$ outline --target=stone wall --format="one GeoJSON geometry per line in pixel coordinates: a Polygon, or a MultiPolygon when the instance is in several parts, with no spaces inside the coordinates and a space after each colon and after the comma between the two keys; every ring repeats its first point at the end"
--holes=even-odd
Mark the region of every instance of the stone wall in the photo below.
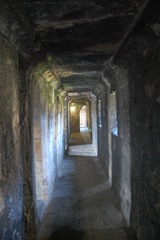
{"type": "Polygon", "coordinates": [[[2,1],[0,3],[0,57],[0,73],[1,77],[0,82],[0,146],[0,203],[0,226],[4,226],[0,230],[0,239],[35,239],[34,208],[32,186],[33,186],[32,175],[32,163],[31,159],[32,155],[31,148],[31,141],[30,102],[30,84],[27,78],[26,72],[28,63],[22,58],[24,57],[28,59],[33,47],[33,34],[31,25],[27,18],[24,8],[23,1],[16,0],[14,1],[2,1]]]}
{"type": "Polygon", "coordinates": [[[40,94],[37,86],[36,86],[34,94],[33,105],[33,127],[32,125],[33,131],[33,161],[34,167],[33,174],[33,178],[35,178],[35,201],[37,216],[37,228],[40,222],[44,212],[46,203],[48,200],[48,186],[47,165],[46,149],[47,145],[47,135],[46,131],[47,127],[47,119],[46,104],[44,101],[43,105],[40,100],[40,94]]]}
{"type": "Polygon", "coordinates": [[[19,87],[20,85],[19,92],[20,115],[20,129],[21,135],[20,133],[21,150],[20,155],[21,155],[23,170],[24,202],[24,228],[25,230],[24,239],[28,240],[33,239],[33,240],[37,238],[36,236],[35,215],[36,210],[34,202],[34,194],[35,196],[34,188],[34,184],[35,184],[33,176],[34,168],[33,158],[32,153],[32,143],[31,120],[32,119],[31,112],[31,82],[29,79],[29,74],[27,70],[29,65],[29,62],[25,60],[22,56],[19,56],[19,87]]]}
{"type": "Polygon", "coordinates": [[[130,182],[130,142],[129,105],[128,82],[128,77],[125,70],[121,70],[117,67],[112,67],[108,66],[105,75],[106,79],[110,85],[108,96],[108,136],[109,148],[110,152],[109,153],[109,157],[111,158],[110,171],[112,186],[114,190],[117,201],[117,205],[121,210],[123,214],[125,221],[127,225],[129,224],[130,214],[131,199],[130,182]],[[112,89],[117,95],[110,95],[110,90],[112,93],[112,89]],[[116,132],[112,130],[116,128],[116,132]]]}
{"type": "Polygon", "coordinates": [[[109,162],[109,180],[112,185],[113,173],[112,169],[113,167],[113,162],[115,158],[111,156],[114,154],[115,150],[112,149],[113,144],[112,141],[112,133],[117,134],[117,104],[116,97],[116,93],[114,90],[114,94],[109,91],[108,92],[108,121],[108,144],[109,162]]]}
{"type": "Polygon", "coordinates": [[[1,2],[0,0],[0,17],[1,15],[0,22],[0,31],[3,36],[10,42],[11,46],[24,56],[28,56],[32,50],[33,48],[33,36],[32,27],[27,17],[24,7],[23,1],[16,0],[14,1],[6,1],[2,0],[1,2]]]}
{"type": "Polygon", "coordinates": [[[147,58],[141,59],[141,64],[133,66],[129,71],[130,81],[130,106],[131,128],[131,148],[132,170],[131,187],[132,185],[132,200],[131,223],[131,227],[139,240],[150,240],[148,239],[158,240],[160,237],[160,177],[159,173],[160,169],[159,158],[160,160],[160,102],[160,70],[159,72],[160,59],[157,53],[160,49],[160,47],[154,53],[148,54],[147,58]]]}
{"type": "Polygon", "coordinates": [[[116,90],[115,92],[110,94],[109,97],[109,120],[110,132],[115,132],[116,134],[117,130],[117,105],[116,94],[116,90]]]}
{"type": "Polygon", "coordinates": [[[159,1],[151,1],[140,20],[136,25],[134,32],[134,37],[129,38],[127,43],[121,51],[121,58],[119,54],[114,62],[122,67],[127,69],[129,82],[129,102],[130,124],[131,165],[131,228],[133,236],[133,239],[144,240],[156,240],[160,239],[160,175],[159,176],[160,168],[159,160],[160,158],[160,109],[160,72],[159,68],[160,64],[159,24],[160,20],[159,13],[160,9],[160,5],[159,1]]]}
{"type": "Polygon", "coordinates": [[[33,67],[33,65],[30,66],[30,73],[31,71],[30,79],[32,82],[32,93],[31,102],[32,114],[33,114],[32,118],[33,146],[33,161],[34,165],[33,178],[35,182],[34,190],[36,194],[35,199],[36,212],[36,217],[37,231],[38,231],[44,212],[53,194],[55,180],[58,175],[58,171],[64,156],[64,114],[63,99],[58,94],[56,87],[53,82],[47,81],[44,77],[44,72],[42,71],[47,71],[45,62],[38,64],[33,67]]]}
{"type": "Polygon", "coordinates": [[[97,110],[98,134],[98,153],[100,161],[103,167],[104,169],[105,167],[106,176],[106,180],[109,179],[109,171],[110,165],[109,167],[110,162],[109,153],[109,142],[108,129],[109,125],[108,124],[108,96],[109,90],[105,85],[101,85],[101,87],[99,93],[97,97],[97,110]]]}
{"type": "Polygon", "coordinates": [[[24,230],[22,221],[23,217],[23,200],[22,169],[22,165],[20,155],[20,140],[19,117],[19,95],[18,88],[19,90],[18,75],[19,70],[18,61],[18,57],[17,53],[12,51],[7,44],[3,40],[0,36],[0,49],[1,53],[0,64],[0,73],[1,77],[0,86],[0,113],[1,111],[0,120],[0,175],[0,187],[1,185],[0,194],[0,214],[1,218],[0,221],[0,225],[4,227],[0,229],[0,238],[3,239],[11,238],[14,239],[19,239],[23,236],[24,230]]]}
{"type": "Polygon", "coordinates": [[[0,50],[1,54],[0,61],[0,73],[1,77],[0,82],[0,147],[0,227],[0,239],[4,240],[9,239],[24,239],[24,199],[23,176],[23,167],[22,163],[23,159],[21,155],[21,129],[22,125],[20,125],[21,121],[21,115],[20,117],[21,110],[21,106],[19,101],[20,97],[20,92],[19,90],[21,87],[19,79],[19,58],[16,52],[12,50],[0,35],[0,50]]]}
{"type": "Polygon", "coordinates": [[[124,219],[126,225],[129,225],[130,221],[131,198],[130,179],[130,148],[129,143],[128,143],[123,139],[116,135],[112,134],[112,187],[113,187],[117,202],[117,207],[122,211],[124,219]]]}
{"type": "Polygon", "coordinates": [[[63,159],[64,157],[64,148],[65,150],[64,143],[64,121],[67,119],[64,119],[64,104],[63,97],[59,97],[58,100],[58,102],[56,108],[57,113],[56,115],[57,121],[57,125],[55,126],[56,132],[55,131],[56,137],[56,141],[55,143],[57,147],[57,160],[56,158],[57,166],[58,173],[63,159]]]}
{"type": "MultiPolygon", "coordinates": [[[[119,202],[126,224],[130,224],[130,215],[131,199],[130,176],[131,161],[130,158],[130,129],[129,106],[129,95],[128,78],[127,74],[125,71],[121,71],[123,72],[117,70],[116,74],[118,76],[116,80],[117,103],[117,117],[118,147],[117,158],[113,158],[113,163],[115,160],[117,161],[114,166],[118,164],[118,169],[117,169],[119,173],[115,172],[113,178],[113,185],[115,188],[119,196],[120,202],[119,202]]],[[[113,166],[113,170],[114,172],[114,168],[113,166]]]]}

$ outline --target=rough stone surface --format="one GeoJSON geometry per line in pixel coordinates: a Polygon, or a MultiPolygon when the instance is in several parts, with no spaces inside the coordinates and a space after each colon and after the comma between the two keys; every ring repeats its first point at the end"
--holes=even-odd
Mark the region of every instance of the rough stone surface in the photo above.
{"type": "Polygon", "coordinates": [[[16,52],[12,50],[4,41],[0,36],[0,50],[1,54],[0,61],[0,73],[1,77],[0,84],[0,148],[0,239],[4,240],[7,239],[23,239],[24,235],[24,218],[23,214],[24,210],[23,182],[22,173],[23,175],[22,164],[22,159],[20,155],[21,146],[20,139],[20,117],[19,94],[19,75],[18,56],[16,52]]]}
{"type": "Polygon", "coordinates": [[[95,91],[97,95],[97,117],[98,135],[98,154],[102,165],[106,170],[106,174],[108,179],[110,178],[109,169],[109,147],[108,142],[109,144],[108,132],[109,128],[108,119],[108,98],[109,90],[108,86],[104,83],[105,84],[99,84],[95,89],[95,91]],[[104,140],[105,138],[105,142],[104,140]]]}
{"type": "MultiPolygon", "coordinates": [[[[93,142],[97,144],[97,131],[100,161],[106,171],[107,179],[113,180],[114,190],[125,219],[129,222],[130,194],[130,169],[131,171],[131,211],[130,222],[134,240],[160,240],[160,234],[160,207],[159,164],[160,142],[159,109],[160,105],[159,66],[160,44],[159,40],[160,34],[160,3],[156,0],[134,1],[88,0],[71,1],[15,0],[1,0],[0,5],[0,72],[1,76],[0,85],[0,181],[0,239],[21,239],[32,240],[36,239],[35,228],[36,205],[35,182],[34,164],[32,152],[32,133],[31,124],[33,103],[31,93],[33,89],[33,76],[28,77],[28,58],[33,49],[33,35],[34,37],[34,49],[31,68],[37,67],[34,72],[37,77],[42,103],[44,108],[40,115],[43,119],[39,122],[43,122],[41,130],[43,137],[43,151],[41,165],[35,164],[36,168],[43,173],[43,182],[40,175],[42,195],[49,199],[52,195],[56,176],[60,168],[64,150],[64,135],[63,124],[65,120],[63,110],[64,106],[61,96],[66,96],[69,91],[91,91],[96,95],[97,99],[94,104],[96,110],[92,111],[92,119],[95,119],[93,142]],[[117,91],[117,104],[118,136],[113,136],[111,143],[109,97],[111,91],[117,91]]],[[[87,199],[93,197],[92,193],[99,195],[97,188],[82,193],[85,198],[80,199],[80,203],[84,201],[88,204],[87,199]]],[[[87,223],[91,224],[91,211],[86,210],[87,223]]],[[[100,223],[103,218],[96,211],[99,222],[93,217],[95,225],[100,223]]],[[[119,234],[125,234],[122,229],[117,229],[114,238],[119,234]]],[[[90,230],[84,234],[88,238],[94,238],[90,230]]],[[[96,231],[95,238],[101,238],[101,232],[96,231]]],[[[105,234],[114,234],[109,229],[105,234]]],[[[71,230],[65,228],[66,234],[71,230]]],[[[81,227],[85,223],[80,221],[81,227]]],[[[103,183],[101,187],[105,192],[103,183]]],[[[80,230],[79,235],[83,234],[80,230]]]]}
{"type": "Polygon", "coordinates": [[[55,180],[64,154],[64,111],[63,102],[61,98],[57,94],[56,86],[52,86],[48,78],[43,77],[45,66],[45,64],[38,68],[40,72],[36,76],[37,68],[30,65],[30,70],[32,73],[32,92],[31,105],[33,109],[32,114],[33,114],[32,119],[33,127],[32,125],[33,139],[33,164],[34,168],[33,177],[35,184],[34,184],[36,212],[36,224],[38,229],[46,207],[51,196],[53,192],[55,180]]]}
{"type": "Polygon", "coordinates": [[[33,23],[36,34],[37,47],[35,49],[35,54],[50,52],[54,59],[54,72],[61,78],[64,88],[68,90],[73,90],[88,89],[93,90],[94,87],[101,78],[101,74],[105,69],[105,64],[118,49],[119,45],[134,22],[137,14],[146,1],[133,0],[128,2],[116,0],[114,2],[109,0],[101,1],[94,0],[84,1],[53,1],[36,1],[24,0],[28,15],[33,23]]]}
{"type": "Polygon", "coordinates": [[[23,192],[24,200],[24,231],[25,229],[24,239],[36,239],[35,212],[34,195],[34,191],[33,187],[34,183],[34,173],[33,175],[34,168],[32,158],[32,143],[31,120],[31,111],[30,107],[31,101],[31,83],[29,79],[29,74],[27,70],[28,68],[29,63],[21,56],[19,56],[19,94],[20,116],[20,130],[21,134],[20,138],[21,144],[21,150],[20,155],[22,159],[23,178],[24,194],[23,192]]]}
{"type": "Polygon", "coordinates": [[[109,134],[108,143],[108,147],[110,151],[109,157],[110,157],[111,164],[110,170],[111,180],[115,194],[118,200],[118,205],[122,212],[127,225],[130,221],[131,194],[130,183],[130,142],[129,107],[128,81],[127,75],[125,71],[120,69],[115,66],[107,66],[104,76],[107,81],[109,85],[109,90],[108,105],[108,136],[109,134]],[[116,92],[116,100],[113,104],[113,97],[109,92],[112,91],[116,92]],[[112,128],[116,126],[116,132],[112,131],[112,128]],[[117,115],[115,117],[115,110],[117,115]]]}
{"type": "Polygon", "coordinates": [[[1,66],[0,71],[1,75],[0,88],[1,93],[0,96],[0,106],[1,110],[0,123],[0,132],[1,138],[0,143],[1,147],[0,156],[1,161],[0,174],[1,187],[0,194],[1,198],[0,227],[0,239],[24,239],[24,235],[26,239],[35,239],[34,208],[32,186],[32,172],[31,153],[32,155],[31,146],[31,127],[30,123],[29,106],[30,102],[29,101],[30,94],[29,87],[29,82],[26,77],[26,69],[27,65],[24,59],[18,55],[17,51],[13,50],[4,39],[0,36],[1,56],[1,66]]]}
{"type": "Polygon", "coordinates": [[[112,93],[109,96],[109,120],[110,132],[114,132],[115,131],[116,133],[117,127],[117,102],[116,91],[112,93]]]}
{"type": "Polygon", "coordinates": [[[159,66],[160,62],[159,58],[157,54],[148,56],[143,62],[143,65],[134,67],[130,72],[130,95],[132,100],[130,103],[131,113],[130,111],[131,121],[131,140],[132,174],[132,202],[131,221],[131,225],[136,232],[138,239],[157,239],[160,237],[159,222],[160,217],[159,213],[160,195],[160,184],[159,172],[160,168],[159,164],[160,150],[159,145],[160,137],[160,124],[159,109],[160,107],[157,99],[159,95],[160,85],[159,77],[160,75],[159,71],[155,70],[155,66],[159,66]],[[138,73],[138,78],[133,74],[133,69],[138,73]],[[140,177],[142,181],[139,181],[140,177]]]}
{"type": "Polygon", "coordinates": [[[159,79],[160,77],[159,66],[160,62],[159,55],[159,38],[157,38],[157,31],[154,30],[159,20],[159,13],[160,6],[159,2],[155,1],[153,2],[147,8],[140,22],[136,27],[134,34],[134,36],[123,49],[123,54],[117,58],[116,64],[125,66],[128,70],[129,92],[130,130],[131,152],[131,228],[133,232],[134,239],[143,240],[147,240],[151,239],[156,240],[160,238],[159,222],[160,216],[159,206],[160,192],[160,181],[159,174],[160,168],[159,161],[160,153],[159,144],[160,128],[159,101],[160,83],[159,79]]]}
{"type": "Polygon", "coordinates": [[[6,1],[2,0],[0,3],[0,31],[3,36],[9,41],[11,46],[13,47],[23,55],[28,56],[31,52],[33,48],[33,33],[29,18],[27,20],[27,15],[25,11],[23,1],[16,0],[14,1],[6,1]]]}

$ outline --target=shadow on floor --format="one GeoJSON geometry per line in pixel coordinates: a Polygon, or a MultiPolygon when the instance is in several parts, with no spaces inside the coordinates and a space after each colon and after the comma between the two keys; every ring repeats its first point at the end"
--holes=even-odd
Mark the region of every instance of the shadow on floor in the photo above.
{"type": "Polygon", "coordinates": [[[38,240],[129,240],[128,234],[124,226],[125,226],[122,213],[116,208],[117,202],[114,193],[110,187],[110,184],[106,182],[106,174],[99,162],[97,157],[67,156],[61,166],[58,177],[55,182],[54,192],[51,200],[45,212],[38,236],[38,240]]]}
{"type": "Polygon", "coordinates": [[[60,228],[59,229],[52,233],[50,237],[49,236],[49,240],[83,240],[84,238],[84,232],[79,230],[74,230],[69,227],[69,226],[65,226],[60,228]]]}
{"type": "Polygon", "coordinates": [[[52,233],[48,240],[125,240],[129,240],[131,239],[129,231],[129,228],[102,229],[97,230],[93,229],[87,230],[74,230],[69,226],[65,226],[60,228],[59,229],[52,233]]]}

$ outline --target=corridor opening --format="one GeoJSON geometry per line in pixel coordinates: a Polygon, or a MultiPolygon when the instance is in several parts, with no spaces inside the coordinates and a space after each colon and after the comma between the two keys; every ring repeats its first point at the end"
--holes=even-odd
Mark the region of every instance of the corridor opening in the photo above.
{"type": "Polygon", "coordinates": [[[93,92],[78,92],[74,93],[69,93],[68,98],[68,126],[67,130],[68,140],[68,154],[71,155],[91,155],[96,156],[97,154],[97,116],[96,101],[96,97],[91,93],[93,92]]]}
{"type": "Polygon", "coordinates": [[[74,100],[72,99],[69,105],[69,109],[70,133],[70,137],[69,144],[70,146],[77,145],[82,145],[91,144],[92,142],[91,120],[91,114],[90,116],[91,109],[90,111],[91,105],[86,99],[78,99],[74,100]]]}

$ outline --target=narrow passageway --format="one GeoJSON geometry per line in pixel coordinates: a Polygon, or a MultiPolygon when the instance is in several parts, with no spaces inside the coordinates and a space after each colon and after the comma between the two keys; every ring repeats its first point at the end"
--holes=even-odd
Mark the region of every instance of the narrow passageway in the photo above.
{"type": "Polygon", "coordinates": [[[110,187],[103,170],[98,162],[98,158],[94,157],[71,156],[67,156],[64,160],[61,167],[58,178],[56,180],[54,193],[43,218],[38,239],[41,240],[47,240],[51,239],[58,240],[74,240],[78,239],[83,240],[129,240],[127,230],[124,226],[122,215],[116,207],[116,200],[110,187]]]}
{"type": "Polygon", "coordinates": [[[160,1],[156,0],[58,0],[0,0],[0,240],[104,240],[160,240],[160,61],[160,1]]]}

